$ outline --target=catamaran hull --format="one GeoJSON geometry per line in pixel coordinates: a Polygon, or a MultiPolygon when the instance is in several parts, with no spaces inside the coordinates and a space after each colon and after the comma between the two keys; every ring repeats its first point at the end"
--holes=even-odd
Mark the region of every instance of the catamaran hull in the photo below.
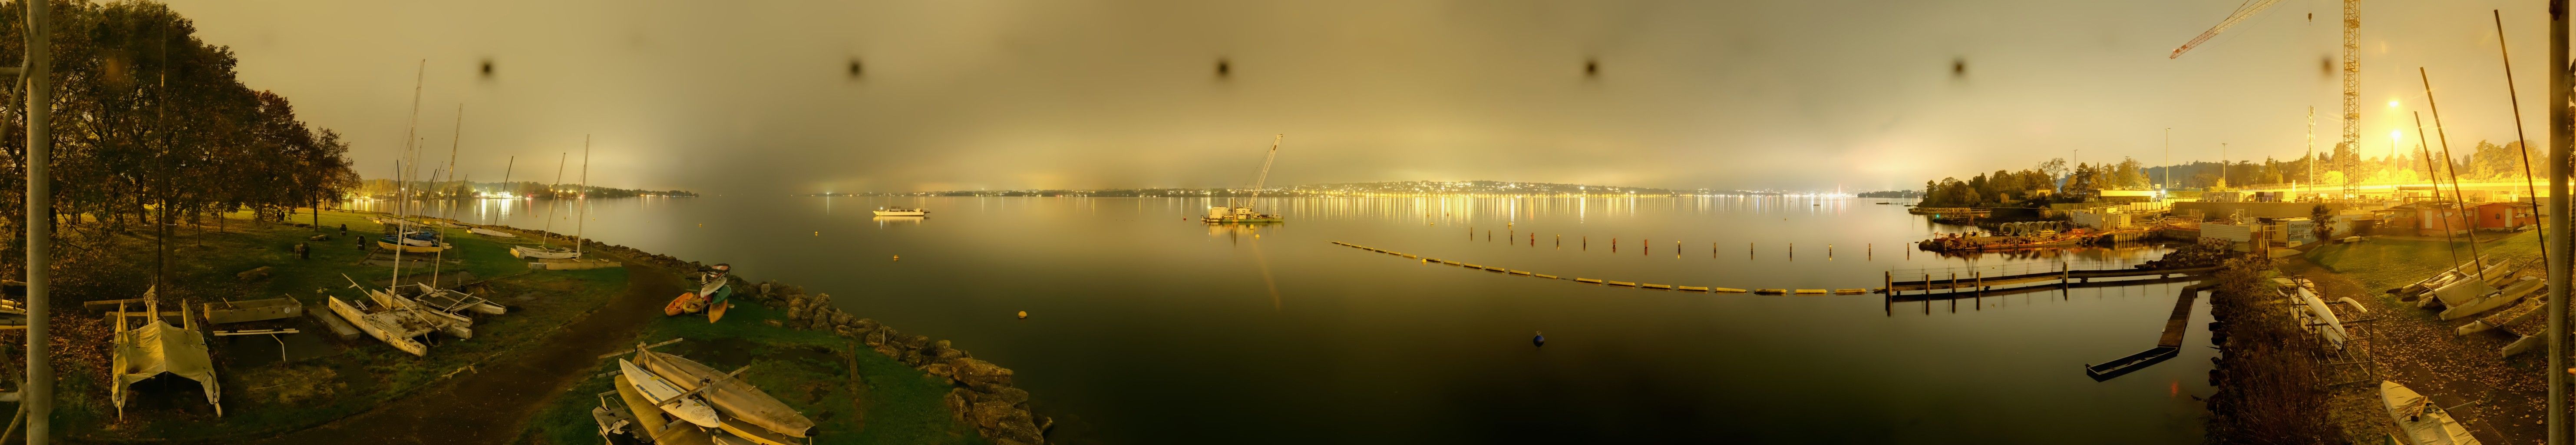
{"type": "Polygon", "coordinates": [[[439,246],[426,246],[398,245],[379,240],[378,245],[381,249],[390,250],[398,250],[408,253],[437,253],[452,248],[452,244],[441,243],[439,246]]]}
{"type": "Polygon", "coordinates": [[[510,238],[516,238],[517,235],[512,234],[496,230],[484,228],[473,228],[468,230],[471,233],[493,237],[510,238]]]}
{"type": "Polygon", "coordinates": [[[336,297],[327,297],[330,311],[356,326],[363,332],[405,352],[420,356],[426,356],[426,346],[411,339],[397,336],[368,318],[361,312],[336,297]]]}
{"type": "Polygon", "coordinates": [[[525,259],[571,259],[580,257],[580,252],[559,250],[544,249],[521,246],[513,246],[510,251],[513,256],[525,259]]]}

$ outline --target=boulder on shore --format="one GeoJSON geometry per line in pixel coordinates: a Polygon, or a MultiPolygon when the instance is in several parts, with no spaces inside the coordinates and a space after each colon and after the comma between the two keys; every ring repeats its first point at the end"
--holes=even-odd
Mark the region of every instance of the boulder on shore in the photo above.
{"type": "Polygon", "coordinates": [[[1011,386],[1011,378],[1013,371],[979,359],[971,358],[963,358],[947,363],[953,367],[958,380],[972,387],[982,390],[989,390],[996,387],[1011,386]]]}

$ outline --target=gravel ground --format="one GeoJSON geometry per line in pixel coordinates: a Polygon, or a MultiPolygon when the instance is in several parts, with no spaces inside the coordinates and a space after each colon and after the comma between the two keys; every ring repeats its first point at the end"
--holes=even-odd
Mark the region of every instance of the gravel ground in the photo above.
{"type": "Polygon", "coordinates": [[[2329,301],[2349,296],[2369,307],[2367,315],[2337,305],[2338,316],[2345,320],[2372,320],[2353,324],[2357,340],[2346,347],[2365,349],[2376,370],[2377,379],[2336,386],[2332,416],[2352,435],[2355,443],[2371,443],[2396,430],[2380,404],[2377,380],[2392,380],[2426,394],[2443,407],[2461,405],[2452,412],[2481,441],[2488,444],[2523,444],[2543,442],[2547,432],[2542,426],[2545,399],[2544,354],[2532,352],[2509,358],[2499,357],[2497,352],[2513,338],[2499,329],[2466,336],[2454,335],[2453,328],[2475,319],[2438,320],[2433,311],[2418,308],[2378,289],[2366,289],[2357,281],[2300,259],[2283,263],[2283,272],[2314,281],[2329,301]]]}

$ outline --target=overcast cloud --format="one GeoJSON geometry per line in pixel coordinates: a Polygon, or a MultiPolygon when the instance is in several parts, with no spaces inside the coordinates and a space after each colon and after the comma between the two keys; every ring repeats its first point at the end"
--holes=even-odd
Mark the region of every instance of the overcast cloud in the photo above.
{"type": "MultiPolygon", "coordinates": [[[[728,193],[790,193],[964,189],[1246,186],[1273,134],[1287,134],[1272,183],[1484,179],[1684,188],[1882,189],[1918,186],[1926,179],[2021,167],[2080,148],[2082,161],[2162,160],[2164,128],[2172,127],[2174,159],[2216,159],[2224,141],[2235,158],[2298,157],[2305,149],[2306,109],[2317,106],[2319,150],[2339,139],[2339,82],[2327,65],[2337,52],[2339,1],[2287,0],[2176,61],[2167,52],[2225,17],[2237,0],[2123,1],[1079,1],[403,2],[178,0],[172,6],[195,21],[204,40],[236,50],[244,82],[292,98],[306,121],[347,134],[362,173],[380,178],[401,151],[418,61],[427,60],[419,130],[433,150],[449,147],[458,104],[464,105],[461,170],[477,180],[500,180],[509,156],[519,157],[512,179],[547,181],[557,154],[594,142],[593,184],[728,193]],[[1231,76],[1215,75],[1217,60],[1230,60],[1231,76]]],[[[2510,141],[2513,134],[2489,10],[2504,7],[2531,138],[2545,137],[2539,114],[2546,18],[2540,2],[2467,1],[2363,3],[2363,149],[2384,156],[2390,129],[2413,125],[2386,103],[2422,110],[2417,65],[2430,69],[2455,151],[2482,139],[2510,141]]]]}

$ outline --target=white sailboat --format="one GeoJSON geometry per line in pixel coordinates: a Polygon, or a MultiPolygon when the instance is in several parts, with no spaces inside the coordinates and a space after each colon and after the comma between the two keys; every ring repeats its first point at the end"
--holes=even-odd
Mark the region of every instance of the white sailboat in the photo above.
{"type": "MultiPolygon", "coordinates": [[[[555,211],[558,196],[549,196],[549,207],[543,231],[549,235],[540,237],[542,243],[538,246],[519,245],[511,247],[510,252],[514,257],[529,259],[572,259],[578,257],[578,252],[568,248],[556,248],[551,246],[551,225],[555,211]]],[[[558,175],[555,181],[547,186],[551,193],[559,188],[560,181],[568,154],[559,155],[558,175]]]]}

